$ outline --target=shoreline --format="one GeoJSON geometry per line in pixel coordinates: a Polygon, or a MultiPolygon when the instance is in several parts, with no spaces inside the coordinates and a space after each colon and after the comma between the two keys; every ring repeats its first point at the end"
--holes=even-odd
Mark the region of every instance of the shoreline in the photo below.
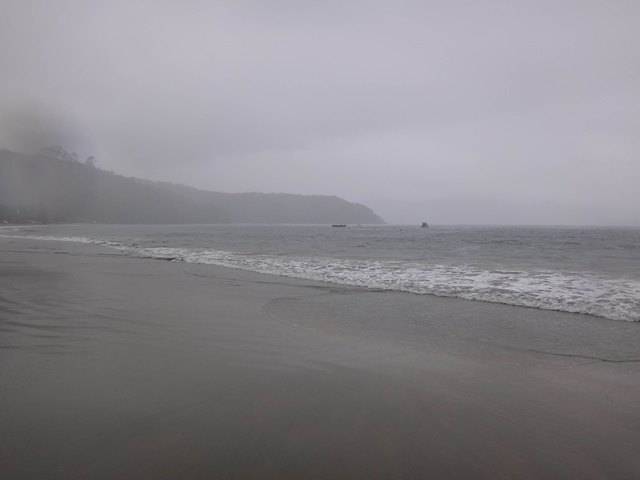
{"type": "Polygon", "coordinates": [[[461,299],[350,287],[209,265],[159,261],[116,255],[99,246],[68,244],[61,250],[48,242],[25,241],[17,248],[0,238],[0,427],[5,433],[0,441],[0,472],[9,478],[363,478],[631,478],[640,474],[640,461],[634,453],[640,437],[636,419],[640,416],[640,330],[632,322],[606,321],[597,317],[461,299]]]}
{"type": "MultiPolygon", "coordinates": [[[[313,274],[287,273],[286,268],[278,271],[258,265],[248,266],[237,263],[237,259],[201,258],[198,250],[185,254],[185,249],[178,247],[147,248],[122,244],[116,241],[92,239],[85,237],[63,237],[28,235],[16,235],[0,234],[0,238],[28,241],[43,241],[71,243],[81,246],[90,245],[109,249],[134,258],[143,258],[184,263],[194,263],[286,278],[315,282],[321,282],[338,286],[364,288],[373,291],[387,291],[465,300],[470,301],[507,305],[522,308],[565,313],[572,313],[610,321],[621,321],[640,324],[640,318],[632,311],[619,313],[615,311],[597,312],[604,307],[597,306],[597,302],[576,307],[570,303],[561,306],[538,304],[547,300],[543,297],[525,301],[517,296],[505,299],[493,296],[482,298],[483,293],[470,290],[466,292],[456,293],[416,290],[399,284],[391,286],[368,284],[346,278],[314,278],[313,274]],[[160,254],[155,252],[161,250],[160,254]]],[[[236,252],[205,250],[204,254],[213,252],[237,257],[243,255],[236,252]]],[[[601,279],[602,282],[626,281],[622,279],[601,279]]],[[[626,285],[607,285],[606,288],[625,288],[626,285]]],[[[596,279],[600,277],[587,271],[586,275],[596,279]]],[[[480,273],[495,273],[487,271],[479,270],[480,273]]],[[[562,272],[549,271],[553,274],[562,274],[562,272]]],[[[572,295],[569,288],[564,294],[572,295]]],[[[564,280],[571,281],[570,277],[564,280]]]]}

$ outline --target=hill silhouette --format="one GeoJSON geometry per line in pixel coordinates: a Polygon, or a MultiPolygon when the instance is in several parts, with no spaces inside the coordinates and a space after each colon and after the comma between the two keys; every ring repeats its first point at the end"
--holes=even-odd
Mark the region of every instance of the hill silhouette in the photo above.
{"type": "Polygon", "coordinates": [[[366,206],[350,202],[334,196],[269,193],[227,193],[207,191],[181,185],[122,176],[95,167],[91,158],[83,163],[60,148],[47,150],[37,155],[27,155],[0,149],[0,222],[21,223],[28,222],[51,223],[69,223],[73,222],[171,224],[198,223],[305,223],[309,224],[350,223],[376,224],[384,221],[366,206]]]}

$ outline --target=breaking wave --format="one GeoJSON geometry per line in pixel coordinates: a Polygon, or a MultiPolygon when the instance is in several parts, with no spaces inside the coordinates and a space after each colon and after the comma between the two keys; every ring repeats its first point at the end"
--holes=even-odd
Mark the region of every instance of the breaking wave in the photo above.
{"type": "Polygon", "coordinates": [[[451,265],[415,263],[405,261],[341,259],[334,258],[248,254],[219,250],[158,247],[145,247],[83,237],[63,237],[7,234],[0,237],[74,242],[98,245],[118,250],[127,255],[183,262],[216,265],[262,273],[362,287],[450,297],[593,315],[610,319],[636,322],[640,321],[640,282],[622,278],[609,278],[593,274],[544,270],[526,271],[488,270],[466,265],[451,265]]]}

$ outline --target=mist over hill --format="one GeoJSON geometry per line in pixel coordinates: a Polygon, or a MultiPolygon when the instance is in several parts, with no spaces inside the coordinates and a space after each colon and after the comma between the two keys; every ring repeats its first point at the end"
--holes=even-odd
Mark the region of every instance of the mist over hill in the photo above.
{"type": "Polygon", "coordinates": [[[127,177],[96,168],[91,159],[82,163],[62,149],[51,149],[35,156],[21,154],[6,150],[0,150],[0,222],[20,223],[27,222],[56,223],[77,222],[161,224],[166,223],[353,223],[372,224],[383,223],[382,219],[366,206],[350,202],[334,196],[263,193],[226,193],[206,191],[186,186],[127,177]]]}

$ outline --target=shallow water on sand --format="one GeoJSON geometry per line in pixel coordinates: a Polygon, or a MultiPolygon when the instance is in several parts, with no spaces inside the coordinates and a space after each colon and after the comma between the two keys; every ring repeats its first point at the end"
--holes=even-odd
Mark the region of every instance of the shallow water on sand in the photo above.
{"type": "Polygon", "coordinates": [[[338,229],[325,226],[237,225],[136,226],[96,225],[57,225],[1,228],[0,235],[17,242],[22,238],[88,243],[106,246],[122,254],[193,263],[212,264],[258,272],[380,289],[446,296],[594,315],[615,320],[640,321],[640,228],[502,227],[435,227],[424,229],[411,226],[356,226],[338,229]]]}
{"type": "Polygon", "coordinates": [[[10,239],[0,242],[0,475],[10,479],[246,478],[637,478],[640,467],[634,447],[638,444],[638,324],[480,302],[352,288],[277,277],[195,263],[175,263],[136,258],[90,245],[10,239]]]}

